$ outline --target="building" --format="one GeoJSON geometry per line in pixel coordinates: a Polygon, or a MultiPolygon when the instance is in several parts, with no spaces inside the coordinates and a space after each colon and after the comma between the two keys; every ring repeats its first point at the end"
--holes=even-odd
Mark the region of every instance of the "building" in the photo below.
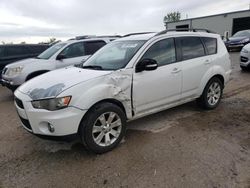
{"type": "Polygon", "coordinates": [[[231,36],[238,31],[243,30],[250,29],[250,10],[245,10],[241,11],[231,12],[226,13],[208,16],[194,18],[186,19],[175,22],[165,22],[166,29],[179,29],[184,30],[187,28],[201,28],[208,29],[217,33],[225,37],[229,37],[231,36]]]}

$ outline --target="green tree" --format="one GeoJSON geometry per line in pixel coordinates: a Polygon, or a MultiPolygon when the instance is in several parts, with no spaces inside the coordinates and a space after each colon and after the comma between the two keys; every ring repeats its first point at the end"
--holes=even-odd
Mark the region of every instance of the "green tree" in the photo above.
{"type": "Polygon", "coordinates": [[[164,15],[164,22],[175,22],[180,20],[181,18],[181,13],[178,11],[174,11],[176,12],[172,12],[168,13],[165,17],[164,15]]]}

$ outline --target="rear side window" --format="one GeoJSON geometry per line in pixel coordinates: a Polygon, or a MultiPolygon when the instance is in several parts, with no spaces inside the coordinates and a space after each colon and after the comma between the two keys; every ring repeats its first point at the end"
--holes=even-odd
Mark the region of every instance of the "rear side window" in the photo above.
{"type": "Polygon", "coordinates": [[[93,54],[98,50],[105,45],[107,44],[103,41],[88,41],[90,42],[85,42],[85,54],[87,55],[91,55],[93,54]]]}
{"type": "Polygon", "coordinates": [[[206,37],[202,37],[202,39],[206,47],[208,55],[216,54],[217,52],[217,39],[215,38],[206,37]]]}
{"type": "Polygon", "coordinates": [[[25,46],[8,46],[6,49],[6,55],[9,56],[20,56],[30,54],[29,49],[25,46]]]}
{"type": "Polygon", "coordinates": [[[179,44],[181,45],[182,52],[182,56],[183,60],[186,60],[203,56],[205,56],[205,50],[202,43],[201,39],[198,37],[181,37],[176,39],[179,40],[179,44]]]}
{"type": "Polygon", "coordinates": [[[147,58],[156,60],[159,66],[166,65],[175,62],[176,60],[175,45],[173,37],[168,39],[162,40],[157,42],[150,47],[147,52],[143,55],[142,59],[147,59],[147,58]]]}

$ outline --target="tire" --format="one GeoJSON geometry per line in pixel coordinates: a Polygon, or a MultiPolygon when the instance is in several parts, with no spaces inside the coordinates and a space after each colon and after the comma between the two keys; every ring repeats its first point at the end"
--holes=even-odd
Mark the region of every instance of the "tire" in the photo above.
{"type": "Polygon", "coordinates": [[[86,115],[81,122],[79,131],[82,142],[88,150],[98,154],[104,153],[110,151],[116,147],[121,141],[125,134],[126,130],[126,118],[125,114],[121,108],[116,105],[111,103],[106,102],[98,104],[89,110],[86,115]]]}
{"type": "Polygon", "coordinates": [[[207,110],[211,110],[216,108],[219,104],[221,100],[223,92],[223,85],[220,79],[216,77],[214,77],[208,82],[201,96],[197,100],[199,106],[207,110]]]}
{"type": "Polygon", "coordinates": [[[250,69],[248,67],[240,66],[243,72],[244,71],[248,71],[250,69]]]}

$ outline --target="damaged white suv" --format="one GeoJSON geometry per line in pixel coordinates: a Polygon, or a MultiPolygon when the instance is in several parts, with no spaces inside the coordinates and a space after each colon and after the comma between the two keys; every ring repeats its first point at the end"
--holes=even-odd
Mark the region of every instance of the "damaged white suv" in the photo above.
{"type": "Polygon", "coordinates": [[[196,99],[200,105],[206,109],[214,109],[219,103],[222,96],[224,85],[228,82],[231,71],[231,65],[229,55],[225,46],[219,35],[205,32],[170,32],[165,31],[158,33],[133,35],[119,39],[105,46],[85,62],[82,67],[70,67],[50,72],[27,82],[15,91],[15,104],[24,128],[33,134],[57,137],[72,135],[79,135],[83,143],[87,148],[96,153],[106,152],[117,146],[124,136],[126,128],[126,122],[182,104],[196,99]]]}

